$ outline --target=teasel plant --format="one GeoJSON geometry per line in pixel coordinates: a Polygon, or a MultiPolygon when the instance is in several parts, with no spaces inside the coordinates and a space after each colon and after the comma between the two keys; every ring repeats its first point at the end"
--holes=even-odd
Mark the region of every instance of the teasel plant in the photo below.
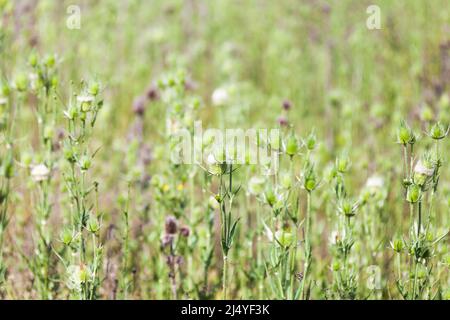
{"type": "Polygon", "coordinates": [[[311,234],[312,226],[312,194],[318,187],[320,183],[315,170],[315,166],[312,159],[311,154],[315,147],[316,143],[316,138],[313,131],[304,141],[304,145],[306,149],[306,160],[303,167],[301,177],[299,180],[301,184],[301,188],[305,190],[307,198],[306,203],[305,225],[304,234],[304,263],[300,289],[300,298],[305,299],[309,299],[310,285],[310,281],[309,279],[311,271],[312,259],[312,247],[311,243],[312,233],[311,234]]]}
{"type": "Polygon", "coordinates": [[[331,266],[333,274],[333,292],[341,299],[355,299],[358,289],[358,275],[355,267],[351,261],[351,252],[356,240],[354,236],[354,224],[352,220],[355,216],[360,205],[360,201],[352,198],[348,193],[345,183],[345,175],[349,170],[351,163],[347,156],[344,155],[336,159],[333,175],[334,175],[334,183],[333,183],[336,205],[336,229],[331,235],[330,241],[334,259],[331,266]]]}
{"type": "Polygon", "coordinates": [[[129,293],[132,288],[133,282],[131,266],[132,262],[131,258],[130,239],[130,215],[131,207],[130,209],[131,193],[131,182],[129,180],[126,195],[119,197],[118,201],[120,205],[121,218],[122,218],[121,224],[122,250],[121,265],[119,278],[118,283],[119,294],[122,299],[128,299],[129,293]]]}
{"type": "Polygon", "coordinates": [[[218,188],[217,192],[214,196],[219,206],[221,237],[220,235],[223,262],[222,279],[222,298],[225,300],[229,298],[229,290],[230,286],[229,281],[230,250],[232,249],[238,225],[240,218],[235,218],[232,214],[234,201],[242,186],[233,186],[233,177],[238,167],[234,162],[234,157],[232,153],[227,152],[224,146],[214,146],[209,155],[207,161],[207,167],[203,168],[211,175],[217,177],[218,181],[218,188]]]}
{"type": "Polygon", "coordinates": [[[98,289],[101,283],[100,270],[102,263],[102,256],[103,246],[99,238],[102,221],[102,214],[99,210],[98,203],[98,183],[91,180],[92,163],[99,148],[91,153],[89,144],[95,126],[98,114],[103,105],[103,100],[99,96],[101,89],[100,84],[95,81],[88,85],[85,81],[81,81],[81,94],[73,94],[64,113],[67,123],[66,129],[67,135],[64,141],[64,147],[65,169],[62,174],[69,200],[68,211],[68,226],[61,232],[61,241],[67,250],[65,257],[58,255],[66,268],[67,276],[66,283],[73,298],[85,300],[97,299],[98,289]]]}
{"type": "MultiPolygon", "coordinates": [[[[31,178],[35,182],[36,190],[35,204],[36,208],[36,224],[37,230],[35,256],[27,260],[34,277],[34,283],[41,299],[52,299],[55,275],[56,260],[52,253],[53,237],[49,220],[52,212],[53,176],[56,163],[56,158],[54,152],[54,139],[56,135],[55,128],[58,116],[57,105],[54,98],[57,90],[57,71],[56,67],[57,61],[56,56],[51,55],[41,58],[33,52],[28,59],[31,70],[27,85],[30,93],[35,95],[37,99],[36,108],[36,121],[39,133],[38,137],[37,156],[34,157],[34,162],[31,166],[30,171],[31,178]]],[[[15,86],[19,90],[25,86],[25,82],[19,78],[15,86]]]]}
{"type": "Polygon", "coordinates": [[[6,264],[4,260],[4,244],[7,227],[10,219],[9,214],[12,190],[11,189],[12,180],[14,176],[14,144],[12,135],[14,116],[11,106],[11,91],[8,84],[4,83],[0,83],[0,166],[0,297],[2,294],[3,285],[6,280],[6,264]]]}
{"type": "MultiPolygon", "coordinates": [[[[266,189],[257,199],[270,209],[268,217],[262,221],[267,236],[270,243],[270,248],[264,258],[264,265],[274,297],[278,299],[297,299],[301,293],[301,288],[298,284],[302,279],[302,275],[297,268],[297,255],[300,242],[298,239],[298,234],[301,229],[303,222],[299,216],[299,200],[300,194],[298,188],[299,184],[296,177],[295,170],[296,161],[300,152],[300,142],[291,127],[285,138],[281,137],[279,142],[273,139],[266,145],[264,140],[260,141],[259,148],[269,148],[271,153],[276,152],[282,159],[285,158],[288,164],[288,169],[277,171],[278,167],[273,175],[273,183],[267,183],[265,188],[263,186],[264,182],[260,179],[260,189],[266,189]]],[[[263,171],[268,172],[268,167],[263,171]]]]}
{"type": "MultiPolygon", "coordinates": [[[[215,196],[211,195],[208,200],[203,210],[205,210],[204,218],[201,222],[203,223],[198,227],[198,231],[193,230],[193,237],[197,237],[198,245],[201,252],[200,256],[202,268],[202,278],[196,285],[197,294],[200,299],[213,298],[213,290],[208,278],[209,273],[213,266],[214,256],[214,224],[216,212],[220,209],[220,205],[215,196]]],[[[210,179],[206,176],[205,187],[210,187],[210,179]]]]}
{"type": "MultiPolygon", "coordinates": [[[[180,146],[184,147],[185,137],[186,132],[193,136],[195,121],[198,117],[198,114],[203,104],[199,96],[195,95],[193,81],[184,69],[178,69],[177,71],[171,72],[161,77],[158,82],[162,102],[167,105],[165,142],[168,144],[171,164],[171,170],[165,174],[170,182],[168,193],[174,195],[177,201],[168,201],[165,206],[169,214],[174,214],[176,218],[181,218],[188,222],[193,231],[193,227],[199,225],[203,219],[202,212],[196,201],[198,190],[196,179],[199,179],[199,167],[191,164],[197,163],[196,155],[202,151],[203,146],[192,145],[189,143],[194,150],[186,150],[180,146]],[[186,157],[193,156],[190,160],[185,161],[186,157]],[[174,206],[180,209],[173,210],[174,206]],[[177,160],[173,161],[175,157],[177,160]]],[[[197,243],[197,237],[193,236],[188,239],[187,244],[184,248],[185,252],[185,267],[182,272],[186,271],[188,275],[195,273],[194,266],[195,259],[194,250],[197,243]]],[[[191,277],[186,276],[183,280],[183,286],[185,293],[189,294],[195,291],[195,280],[191,277]]]]}
{"type": "MultiPolygon", "coordinates": [[[[390,268],[387,264],[382,264],[384,251],[383,249],[390,239],[389,234],[384,226],[389,223],[390,218],[389,213],[389,209],[387,205],[388,195],[390,191],[389,178],[374,173],[368,177],[364,186],[360,194],[360,205],[358,218],[355,222],[356,236],[359,242],[357,248],[361,254],[358,254],[357,258],[360,269],[377,271],[379,266],[383,266],[385,272],[389,272],[390,268]],[[368,252],[371,254],[362,254],[362,252],[368,252]],[[375,265],[377,269],[373,269],[375,265]]],[[[380,286],[386,287],[387,283],[387,279],[374,277],[373,280],[378,282],[372,282],[367,298],[381,298],[384,290],[373,290],[380,289],[380,286]]]]}
{"type": "Polygon", "coordinates": [[[171,298],[175,300],[179,298],[179,290],[181,286],[180,280],[182,279],[181,272],[181,268],[184,263],[184,258],[183,254],[188,239],[190,235],[190,231],[189,227],[185,226],[180,227],[179,222],[174,216],[167,216],[165,222],[163,235],[161,241],[161,247],[166,259],[166,264],[168,268],[168,275],[170,280],[171,298]]]}
{"type": "MultiPolygon", "coordinates": [[[[438,122],[432,126],[426,134],[434,141],[434,151],[427,151],[414,163],[414,159],[410,160],[409,172],[405,173],[406,178],[403,183],[405,190],[405,199],[409,203],[411,219],[408,238],[396,239],[391,242],[391,247],[397,253],[398,278],[396,282],[398,290],[404,299],[433,299],[443,293],[439,283],[440,279],[433,272],[435,268],[433,259],[438,243],[448,236],[448,230],[442,234],[436,234],[437,230],[433,226],[434,215],[433,210],[433,202],[438,189],[440,174],[440,169],[443,165],[443,161],[439,151],[439,142],[448,135],[449,130],[438,122]],[[409,256],[409,270],[407,280],[403,281],[402,266],[402,260],[400,254],[405,251],[409,256]]],[[[407,141],[411,141],[413,134],[411,129],[404,131],[405,125],[401,124],[398,134],[398,140],[403,144],[407,141]]]]}

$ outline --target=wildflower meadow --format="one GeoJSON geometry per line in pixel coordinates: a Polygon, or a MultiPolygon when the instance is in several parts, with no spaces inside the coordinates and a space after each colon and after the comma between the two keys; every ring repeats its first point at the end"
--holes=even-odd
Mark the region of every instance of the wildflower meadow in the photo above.
{"type": "Polygon", "coordinates": [[[304,0],[298,1],[238,0],[0,0],[0,299],[79,300],[241,300],[450,300],[450,168],[449,164],[450,86],[450,4],[444,0],[304,0]]]}

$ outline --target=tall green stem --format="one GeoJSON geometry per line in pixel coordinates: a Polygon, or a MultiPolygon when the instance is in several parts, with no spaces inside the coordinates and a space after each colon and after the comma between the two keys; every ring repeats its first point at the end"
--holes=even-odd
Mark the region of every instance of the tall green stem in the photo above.
{"type": "Polygon", "coordinates": [[[307,192],[307,205],[306,216],[305,239],[305,252],[304,271],[303,278],[301,286],[301,295],[304,300],[305,298],[305,288],[309,274],[309,272],[311,261],[311,248],[310,239],[311,217],[311,192],[307,192]]]}

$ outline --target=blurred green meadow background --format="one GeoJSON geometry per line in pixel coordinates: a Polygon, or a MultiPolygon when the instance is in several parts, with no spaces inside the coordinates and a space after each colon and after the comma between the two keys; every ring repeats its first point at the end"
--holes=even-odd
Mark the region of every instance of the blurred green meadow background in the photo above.
{"type": "Polygon", "coordinates": [[[112,1],[0,0],[0,85],[1,126],[0,297],[10,299],[450,299],[449,251],[450,195],[447,128],[450,121],[450,7],[448,1],[329,0],[275,1],[128,0],[112,1]],[[204,166],[175,164],[169,160],[175,143],[169,127],[192,129],[195,120],[202,120],[204,128],[280,128],[282,140],[261,143],[281,155],[280,170],[275,176],[264,176],[264,165],[231,165],[220,160],[204,166]],[[369,29],[367,8],[372,5],[379,7],[381,29],[369,29]]]}

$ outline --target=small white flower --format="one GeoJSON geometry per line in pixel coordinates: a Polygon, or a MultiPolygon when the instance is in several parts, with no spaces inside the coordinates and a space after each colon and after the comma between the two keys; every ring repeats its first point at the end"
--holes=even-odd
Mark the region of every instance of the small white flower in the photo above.
{"type": "Polygon", "coordinates": [[[43,181],[48,179],[50,172],[50,171],[44,164],[40,164],[35,166],[34,166],[31,171],[31,175],[34,181],[39,182],[43,181]]]}
{"type": "Polygon", "coordinates": [[[0,105],[6,105],[8,102],[7,98],[0,96],[0,105]]]}
{"type": "Polygon", "coordinates": [[[229,97],[228,92],[226,89],[222,88],[215,89],[212,95],[212,101],[214,106],[221,106],[225,105],[228,101],[229,97]]]}
{"type": "Polygon", "coordinates": [[[427,176],[429,177],[432,176],[434,171],[433,168],[430,168],[426,166],[425,165],[422,161],[419,160],[416,164],[414,170],[415,173],[427,176]]]}
{"type": "Polygon", "coordinates": [[[383,177],[374,175],[370,177],[369,177],[366,183],[366,187],[378,189],[383,187],[384,185],[384,181],[383,177]]]}
{"type": "Polygon", "coordinates": [[[81,103],[90,103],[94,101],[94,97],[90,95],[86,95],[84,96],[79,96],[77,97],[77,101],[81,103]]]}

